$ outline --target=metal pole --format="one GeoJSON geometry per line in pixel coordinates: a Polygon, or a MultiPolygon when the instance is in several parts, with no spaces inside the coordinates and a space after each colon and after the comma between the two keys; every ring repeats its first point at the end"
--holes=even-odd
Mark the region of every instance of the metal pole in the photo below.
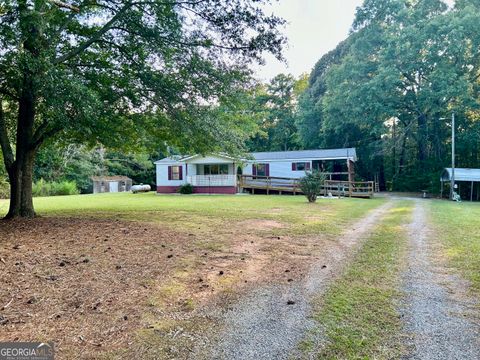
{"type": "Polygon", "coordinates": [[[452,113],[452,169],[451,180],[450,199],[453,200],[454,198],[454,194],[453,196],[454,191],[455,179],[455,113],[452,113]]]}

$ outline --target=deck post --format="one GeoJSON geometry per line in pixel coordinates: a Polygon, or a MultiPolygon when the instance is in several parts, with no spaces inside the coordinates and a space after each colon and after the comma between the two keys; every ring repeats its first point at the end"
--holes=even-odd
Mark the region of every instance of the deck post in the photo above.
{"type": "Polygon", "coordinates": [[[347,159],[348,178],[349,183],[354,181],[354,172],[355,174],[354,166],[354,162],[349,159],[347,159]]]}

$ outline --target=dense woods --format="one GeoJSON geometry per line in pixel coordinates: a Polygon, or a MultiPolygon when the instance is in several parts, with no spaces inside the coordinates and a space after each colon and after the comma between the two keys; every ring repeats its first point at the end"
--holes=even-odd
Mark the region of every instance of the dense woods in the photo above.
{"type": "Polygon", "coordinates": [[[394,190],[438,189],[440,170],[450,164],[451,125],[449,119],[454,111],[457,117],[457,166],[462,167],[479,167],[480,114],[478,110],[479,103],[480,53],[480,2],[473,0],[457,1],[452,10],[440,0],[401,1],[366,0],[358,10],[350,37],[317,63],[310,77],[308,88],[299,101],[297,124],[300,141],[304,147],[357,147],[360,158],[359,175],[372,180],[378,174],[383,187],[394,190]]]}

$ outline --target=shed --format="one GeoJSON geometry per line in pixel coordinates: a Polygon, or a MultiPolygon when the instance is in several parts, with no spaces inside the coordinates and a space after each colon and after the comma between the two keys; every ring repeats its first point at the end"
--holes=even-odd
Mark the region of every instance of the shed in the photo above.
{"type": "MultiPolygon", "coordinates": [[[[480,169],[464,168],[455,168],[454,175],[454,182],[463,182],[470,183],[470,200],[473,201],[475,186],[476,183],[480,183],[480,169]]],[[[450,183],[452,176],[452,168],[445,168],[442,173],[440,178],[441,184],[441,188],[442,196],[443,198],[443,188],[445,182],[450,183]]],[[[477,192],[476,197],[478,201],[480,192],[477,185],[477,192]]]]}
{"type": "Polygon", "coordinates": [[[127,192],[131,190],[132,184],[132,179],[126,176],[92,176],[93,186],[93,194],[100,193],[106,193],[127,192]]]}

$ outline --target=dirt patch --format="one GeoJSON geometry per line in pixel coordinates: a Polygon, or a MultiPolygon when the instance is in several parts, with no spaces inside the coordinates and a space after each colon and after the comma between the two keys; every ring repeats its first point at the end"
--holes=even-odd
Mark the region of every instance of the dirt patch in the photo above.
{"type": "Polygon", "coordinates": [[[54,341],[59,353],[68,358],[73,349],[92,348],[102,349],[122,346],[131,340],[132,330],[145,326],[143,314],[149,294],[172,273],[174,263],[185,257],[188,247],[188,237],[154,226],[117,221],[39,218],[34,220],[2,222],[0,230],[1,248],[0,278],[0,306],[7,304],[1,311],[0,338],[11,341],[24,340],[45,340],[54,341]]]}
{"type": "MultiPolygon", "coordinates": [[[[0,336],[4,341],[33,340],[54,341],[58,359],[75,358],[81,351],[83,358],[97,358],[101,356],[121,357],[125,356],[162,358],[168,356],[183,358],[181,354],[189,348],[183,344],[208,341],[204,338],[197,340],[206,327],[215,327],[211,319],[206,319],[201,310],[207,304],[218,304],[219,310],[244,291],[261,283],[299,281],[308,265],[322,247],[322,239],[280,236],[273,236],[267,231],[259,234],[255,227],[246,228],[237,224],[211,235],[183,232],[179,233],[157,225],[105,219],[51,218],[39,218],[32,220],[0,222],[0,336]]],[[[273,229],[284,225],[272,220],[258,221],[266,229],[273,229]]]]}
{"type": "Polygon", "coordinates": [[[251,219],[253,220],[248,220],[240,222],[239,225],[241,227],[245,227],[249,229],[260,230],[268,230],[275,229],[284,228],[287,226],[286,225],[280,222],[273,220],[269,220],[251,219]]]}

